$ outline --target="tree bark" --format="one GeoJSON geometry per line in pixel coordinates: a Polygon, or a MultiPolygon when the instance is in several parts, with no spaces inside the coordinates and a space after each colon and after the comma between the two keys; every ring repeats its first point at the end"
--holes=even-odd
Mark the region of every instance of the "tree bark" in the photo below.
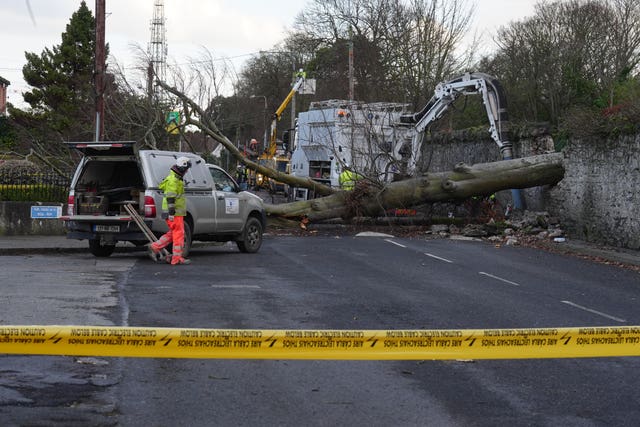
{"type": "Polygon", "coordinates": [[[352,192],[341,191],[326,197],[277,205],[266,205],[267,215],[293,219],[306,218],[312,222],[338,217],[347,218],[358,216],[376,216],[391,208],[405,208],[429,202],[455,201],[477,195],[489,194],[506,189],[520,189],[544,185],[554,185],[564,177],[563,156],[560,152],[524,158],[472,165],[458,164],[452,171],[426,174],[418,177],[391,183],[381,188],[375,188],[368,183],[360,182],[352,192]]]}

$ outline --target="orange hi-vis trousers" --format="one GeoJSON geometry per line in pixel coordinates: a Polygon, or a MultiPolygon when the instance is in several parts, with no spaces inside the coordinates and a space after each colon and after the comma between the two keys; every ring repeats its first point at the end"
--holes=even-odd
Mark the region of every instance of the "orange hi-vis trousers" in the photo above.
{"type": "Polygon", "coordinates": [[[169,230],[159,238],[159,240],[151,245],[154,251],[158,251],[163,248],[171,244],[173,245],[171,263],[173,265],[182,263],[184,260],[183,256],[184,238],[184,216],[174,216],[173,220],[166,219],[169,230]]]}

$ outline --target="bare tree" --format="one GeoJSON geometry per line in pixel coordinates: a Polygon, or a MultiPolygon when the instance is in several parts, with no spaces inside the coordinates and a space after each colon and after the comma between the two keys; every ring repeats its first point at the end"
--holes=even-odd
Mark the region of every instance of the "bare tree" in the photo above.
{"type": "Polygon", "coordinates": [[[567,111],[575,107],[610,106],[615,102],[613,89],[620,82],[630,77],[638,65],[640,52],[640,2],[636,0],[572,0],[537,4],[534,16],[501,28],[495,40],[499,49],[490,62],[485,62],[486,70],[500,77],[514,99],[510,103],[515,111],[524,111],[523,116],[536,120],[548,120],[556,124],[567,111]]]}
{"type": "MultiPolygon", "coordinates": [[[[156,149],[163,148],[162,139],[165,133],[165,120],[162,106],[151,96],[147,93],[145,81],[142,79],[135,83],[135,76],[127,77],[121,67],[115,64],[114,68],[114,84],[117,89],[108,93],[105,100],[105,110],[107,125],[105,129],[105,139],[110,140],[133,140],[138,142],[141,147],[156,149]]],[[[144,75],[147,67],[139,66],[139,74],[144,75]]]]}
{"type": "MultiPolygon", "coordinates": [[[[172,129],[167,123],[168,112],[177,112],[183,108],[182,103],[174,97],[164,96],[164,91],[155,90],[157,83],[148,54],[138,47],[133,47],[137,53],[137,67],[127,73],[115,63],[113,74],[113,90],[109,91],[106,106],[107,121],[106,136],[111,140],[135,140],[141,148],[177,150],[183,145],[182,149],[190,151],[200,151],[204,149],[210,153],[215,147],[213,143],[206,147],[206,139],[200,138],[183,125],[172,129]]],[[[194,98],[198,104],[204,105],[206,114],[214,121],[218,118],[219,111],[215,100],[219,98],[225,85],[233,86],[232,72],[225,61],[216,59],[209,51],[204,50],[200,57],[188,60],[186,64],[172,64],[169,68],[168,79],[177,87],[194,98]]]]}
{"type": "Polygon", "coordinates": [[[389,79],[400,83],[403,96],[414,108],[418,108],[429,99],[431,89],[439,82],[459,72],[468,65],[464,60],[465,56],[461,49],[462,39],[467,34],[474,11],[464,0],[437,1],[431,0],[413,0],[408,7],[396,5],[392,20],[393,25],[389,26],[384,50],[390,53],[389,64],[389,79]]]}
{"type": "Polygon", "coordinates": [[[462,39],[468,30],[473,11],[466,0],[413,0],[409,3],[399,0],[339,0],[327,1],[315,0],[297,17],[294,28],[303,39],[312,40],[308,44],[317,48],[334,46],[347,40],[356,44],[355,62],[357,88],[358,99],[409,102],[416,108],[429,98],[428,91],[438,82],[453,74],[457,73],[466,65],[460,50],[462,39]],[[372,90],[377,91],[378,99],[367,98],[372,90]]]}

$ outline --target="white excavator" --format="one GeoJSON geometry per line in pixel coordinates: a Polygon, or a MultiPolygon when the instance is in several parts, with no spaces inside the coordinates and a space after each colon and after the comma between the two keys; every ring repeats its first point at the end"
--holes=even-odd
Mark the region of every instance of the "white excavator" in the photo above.
{"type": "MultiPolygon", "coordinates": [[[[461,95],[481,95],[490,125],[488,130],[492,138],[499,147],[503,160],[513,159],[512,144],[509,140],[509,128],[505,94],[501,83],[494,77],[484,73],[466,73],[466,74],[438,84],[435,89],[434,94],[422,110],[413,114],[404,115],[400,117],[401,123],[413,124],[415,128],[415,133],[412,140],[411,153],[407,168],[410,174],[414,174],[421,155],[424,133],[431,124],[440,118],[461,95]]],[[[521,195],[519,190],[512,190],[512,195],[515,208],[519,209],[523,207],[521,195]]]]}

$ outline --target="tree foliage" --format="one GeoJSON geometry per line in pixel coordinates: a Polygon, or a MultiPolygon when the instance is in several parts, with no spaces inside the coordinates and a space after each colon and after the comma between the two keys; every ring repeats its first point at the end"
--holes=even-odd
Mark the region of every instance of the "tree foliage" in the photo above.
{"type": "Polygon", "coordinates": [[[45,48],[40,55],[28,52],[24,53],[27,61],[23,69],[24,80],[33,88],[24,94],[24,99],[31,107],[30,111],[11,110],[11,115],[23,123],[46,125],[41,128],[43,133],[50,129],[59,135],[56,139],[81,140],[89,138],[92,134],[94,92],[93,87],[93,78],[95,39],[95,19],[83,0],[78,10],[74,12],[62,36],[61,43],[51,48],[45,48]]]}
{"type": "Polygon", "coordinates": [[[5,151],[13,151],[16,147],[16,135],[15,126],[11,120],[7,117],[3,115],[0,115],[0,152],[5,151]]]}
{"type": "Polygon", "coordinates": [[[15,136],[13,150],[22,155],[33,156],[59,173],[64,175],[75,161],[69,151],[61,142],[93,139],[94,101],[93,78],[95,42],[95,19],[83,0],[77,11],[73,13],[61,37],[61,43],[50,48],[45,48],[40,54],[25,52],[26,63],[22,69],[24,79],[32,88],[24,94],[24,100],[30,107],[22,110],[10,104],[8,110],[15,136]]]}
{"type": "Polygon", "coordinates": [[[512,116],[521,120],[538,121],[548,121],[556,125],[570,122],[566,120],[577,111],[590,111],[597,116],[604,110],[624,101],[622,87],[638,86],[636,74],[640,56],[640,0],[570,0],[536,4],[535,15],[501,28],[495,39],[498,49],[494,55],[481,61],[480,68],[499,77],[508,91],[512,116]]]}

